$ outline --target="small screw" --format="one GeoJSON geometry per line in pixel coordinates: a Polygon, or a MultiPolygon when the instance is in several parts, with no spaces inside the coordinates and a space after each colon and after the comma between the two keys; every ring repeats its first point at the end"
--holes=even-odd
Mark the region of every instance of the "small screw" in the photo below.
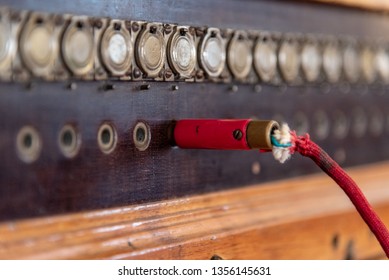
{"type": "Polygon", "coordinates": [[[230,88],[230,90],[234,93],[238,91],[238,86],[236,85],[232,85],[230,88]]]}
{"type": "Polygon", "coordinates": [[[44,19],[40,17],[38,17],[35,22],[38,26],[39,25],[43,23],[44,21],[44,19]]]}
{"type": "Polygon", "coordinates": [[[155,34],[157,30],[157,27],[154,25],[153,24],[150,28],[150,33],[155,34]]]}
{"type": "Polygon", "coordinates": [[[166,34],[167,34],[171,33],[172,29],[171,25],[167,24],[164,25],[164,30],[166,34]]]}
{"type": "Polygon", "coordinates": [[[113,26],[116,31],[117,29],[117,31],[121,29],[121,24],[119,22],[115,22],[113,26]]]}
{"type": "Polygon", "coordinates": [[[115,85],[111,84],[104,84],[106,85],[102,85],[104,86],[102,87],[104,91],[114,90],[115,89],[115,85]]]}
{"type": "Polygon", "coordinates": [[[179,89],[178,85],[173,85],[172,88],[173,91],[175,91],[179,89]]]}
{"type": "Polygon", "coordinates": [[[261,85],[257,85],[254,87],[254,91],[257,93],[259,93],[263,90],[262,89],[261,85]]]}
{"type": "Polygon", "coordinates": [[[139,27],[140,28],[138,23],[137,22],[133,22],[132,25],[132,30],[135,32],[139,31],[139,27]]]}
{"type": "Polygon", "coordinates": [[[75,82],[71,82],[67,87],[68,89],[73,90],[77,89],[77,84],[75,82]]]}
{"type": "Polygon", "coordinates": [[[173,74],[172,71],[168,69],[165,71],[165,76],[168,80],[173,74]]]}
{"type": "Polygon", "coordinates": [[[133,77],[137,79],[141,77],[141,73],[139,69],[137,68],[135,68],[133,72],[133,77]]]}
{"type": "Polygon", "coordinates": [[[82,29],[84,27],[84,23],[82,21],[78,21],[77,20],[76,25],[78,29],[82,29]]]}
{"type": "Polygon", "coordinates": [[[78,29],[82,29],[84,27],[84,23],[82,21],[78,21],[76,22],[76,26],[78,29]]]}
{"type": "Polygon", "coordinates": [[[181,28],[180,30],[180,34],[181,36],[185,36],[188,31],[188,29],[186,28],[181,28]]]}
{"type": "Polygon", "coordinates": [[[145,84],[140,86],[140,90],[149,90],[151,86],[149,85],[151,84],[145,84]]]}
{"type": "Polygon", "coordinates": [[[204,74],[202,70],[198,70],[200,71],[197,71],[196,76],[197,79],[203,79],[204,78],[204,74]]]}
{"type": "Polygon", "coordinates": [[[243,134],[241,130],[239,129],[237,129],[233,131],[233,135],[234,139],[239,140],[243,137],[243,134]]]}

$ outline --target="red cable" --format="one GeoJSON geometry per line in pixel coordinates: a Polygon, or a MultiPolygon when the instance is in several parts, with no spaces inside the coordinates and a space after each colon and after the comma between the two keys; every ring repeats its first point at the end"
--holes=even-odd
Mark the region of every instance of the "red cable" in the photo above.
{"type": "MultiPolygon", "coordinates": [[[[250,136],[247,132],[248,123],[252,120],[217,120],[213,119],[209,120],[195,119],[189,120],[181,120],[176,123],[174,131],[174,136],[175,142],[180,148],[195,149],[246,150],[251,149],[247,140],[250,137],[257,137],[256,135],[250,136]],[[238,132],[237,136],[234,132],[238,132]]],[[[291,154],[298,152],[302,155],[310,158],[341,187],[352,202],[363,219],[370,229],[374,234],[381,245],[389,259],[389,232],[378,216],[374,211],[364,195],[356,184],[334,160],[316,144],[310,140],[309,135],[303,136],[297,136],[295,131],[290,132],[292,145],[289,149],[291,154]]],[[[278,159],[282,162],[288,158],[286,157],[282,160],[278,159]]],[[[275,145],[277,147],[283,147],[275,145]]]]}
{"type": "Polygon", "coordinates": [[[304,136],[297,136],[295,131],[291,131],[292,141],[294,144],[291,148],[291,153],[298,152],[302,155],[310,158],[326,173],[341,187],[354,205],[362,218],[376,237],[388,258],[389,258],[389,231],[373,209],[362,192],[357,185],[345,171],[323,150],[315,143],[311,141],[308,134],[304,136]]]}

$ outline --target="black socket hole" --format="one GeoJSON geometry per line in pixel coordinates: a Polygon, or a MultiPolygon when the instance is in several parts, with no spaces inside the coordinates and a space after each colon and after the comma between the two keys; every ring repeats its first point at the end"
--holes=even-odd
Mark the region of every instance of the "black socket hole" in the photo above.
{"type": "Polygon", "coordinates": [[[144,128],[143,127],[139,127],[136,132],[136,140],[141,143],[143,143],[145,141],[146,137],[146,132],[144,128]]]}
{"type": "Polygon", "coordinates": [[[23,139],[23,146],[28,149],[32,147],[32,141],[33,143],[32,136],[32,135],[28,133],[28,134],[25,135],[23,139]]]}
{"type": "Polygon", "coordinates": [[[36,24],[42,24],[43,23],[43,19],[39,17],[39,18],[36,19],[36,24]]]}
{"type": "Polygon", "coordinates": [[[65,146],[69,147],[73,145],[74,138],[72,132],[68,130],[67,130],[63,133],[62,138],[62,144],[65,146]]]}
{"type": "Polygon", "coordinates": [[[80,21],[79,20],[76,24],[76,26],[77,28],[82,29],[84,27],[84,23],[80,21]]]}
{"type": "Polygon", "coordinates": [[[110,131],[108,129],[104,129],[101,134],[101,141],[103,144],[108,145],[111,141],[112,136],[110,131]]]}
{"type": "Polygon", "coordinates": [[[117,22],[115,22],[114,25],[114,29],[118,31],[121,29],[121,24],[117,22]]]}
{"type": "Polygon", "coordinates": [[[157,27],[153,25],[153,26],[150,27],[150,33],[155,34],[157,31],[157,27]]]}

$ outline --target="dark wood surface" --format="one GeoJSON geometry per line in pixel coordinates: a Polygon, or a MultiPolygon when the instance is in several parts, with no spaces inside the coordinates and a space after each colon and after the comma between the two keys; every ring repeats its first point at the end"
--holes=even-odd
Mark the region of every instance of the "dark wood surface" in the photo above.
{"type": "MultiPolygon", "coordinates": [[[[262,92],[254,92],[254,85],[239,85],[238,91],[233,93],[228,84],[202,84],[180,83],[178,91],[172,91],[172,83],[150,83],[151,87],[148,91],[139,91],[141,83],[129,82],[114,82],[115,90],[101,91],[102,82],[78,82],[75,90],[68,90],[68,83],[48,83],[37,81],[28,86],[24,84],[2,83],[0,87],[0,156],[0,220],[15,219],[104,208],[223,190],[276,179],[293,177],[317,171],[310,161],[297,157],[284,165],[280,165],[273,160],[270,154],[260,154],[256,151],[246,152],[222,151],[185,151],[169,147],[166,135],[167,127],[172,120],[184,118],[270,118],[282,114],[287,121],[292,120],[296,112],[302,111],[309,120],[317,109],[325,110],[332,121],[335,117],[334,111],[341,110],[350,118],[353,108],[362,107],[369,113],[379,110],[385,114],[388,110],[388,91],[380,86],[352,86],[342,85],[331,87],[279,87],[262,85],[262,92]],[[26,164],[19,160],[15,151],[15,138],[18,130],[25,124],[33,125],[41,134],[43,145],[42,154],[37,162],[26,164]],[[74,123],[78,128],[82,138],[81,151],[75,159],[66,159],[60,153],[57,146],[58,133],[65,123],[74,123]],[[106,155],[99,151],[96,139],[98,127],[103,121],[111,121],[118,131],[118,146],[112,154],[106,155]],[[152,128],[152,145],[145,153],[135,150],[132,140],[132,130],[138,120],[148,121],[152,128]],[[253,174],[252,169],[259,162],[261,169],[259,174],[253,174]]],[[[120,18],[237,28],[350,35],[376,39],[389,32],[389,21],[387,17],[378,14],[310,3],[291,3],[280,1],[59,1],[1,1],[11,7],[62,13],[86,14],[92,16],[107,16],[120,18]]],[[[389,158],[389,150],[386,143],[389,133],[387,121],[384,132],[379,138],[368,133],[360,139],[351,135],[341,141],[331,136],[321,143],[332,156],[340,155],[342,165],[348,166],[383,160],[389,158]]]]}
{"type": "Polygon", "coordinates": [[[59,0],[21,0],[17,1],[7,0],[1,0],[0,4],[15,8],[50,12],[55,13],[67,13],[101,17],[109,17],[122,19],[141,20],[200,26],[210,26],[222,28],[247,29],[260,29],[283,32],[306,32],[343,35],[358,35],[363,37],[380,38],[389,32],[389,23],[386,15],[333,5],[327,5],[313,1],[301,1],[279,0],[270,1],[264,0],[199,0],[195,1],[189,0],[146,0],[142,1],[112,0],[108,1],[86,0],[63,1],[59,0]]]}
{"type": "MultiPolygon", "coordinates": [[[[0,219],[18,218],[102,208],[163,199],[197,193],[209,192],[310,173],[317,170],[313,163],[298,156],[283,165],[276,162],[270,154],[261,154],[257,151],[227,151],[181,150],[168,145],[167,128],[171,120],[185,118],[248,118],[253,116],[266,119],[281,111],[286,119],[291,119],[296,111],[303,111],[309,119],[318,108],[323,109],[332,117],[338,108],[348,114],[353,107],[362,106],[373,109],[378,106],[383,112],[388,111],[387,96],[377,96],[372,93],[361,96],[355,93],[343,95],[337,91],[324,95],[314,90],[304,95],[299,94],[306,89],[290,88],[282,94],[275,88],[264,86],[261,93],[254,93],[252,86],[241,86],[238,92],[231,94],[227,85],[179,84],[179,91],[172,91],[169,83],[153,83],[148,91],[139,91],[139,83],[117,83],[115,90],[109,92],[98,90],[99,84],[94,82],[78,83],[76,90],[69,91],[64,84],[52,83],[36,83],[30,91],[21,85],[2,84],[0,106],[2,114],[0,125],[2,133],[0,152],[3,159],[0,163],[0,219]],[[15,139],[18,129],[27,124],[33,125],[41,134],[43,146],[40,158],[30,165],[20,161],[15,152],[15,139]],[[72,123],[77,126],[82,139],[80,152],[74,159],[66,159],[59,151],[57,141],[60,128],[67,123],[72,123]],[[111,121],[118,131],[118,144],[113,154],[105,155],[97,147],[97,133],[99,125],[105,121],[111,121]],[[133,145],[132,130],[138,120],[146,120],[152,127],[151,147],[145,152],[138,151],[133,145]],[[261,172],[257,175],[252,173],[252,164],[260,162],[261,172]]],[[[340,148],[344,151],[346,158],[343,164],[347,166],[386,159],[389,155],[389,151],[386,147],[388,131],[382,137],[375,137],[368,134],[363,138],[347,137],[342,141],[330,137],[321,143],[333,156],[340,148]]]]}

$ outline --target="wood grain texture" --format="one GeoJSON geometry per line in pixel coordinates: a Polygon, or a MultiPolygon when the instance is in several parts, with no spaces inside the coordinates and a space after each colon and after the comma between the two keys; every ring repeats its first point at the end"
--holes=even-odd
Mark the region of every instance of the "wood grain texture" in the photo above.
{"type": "MultiPolygon", "coordinates": [[[[383,253],[377,242],[342,191],[327,176],[320,174],[307,177],[233,190],[133,206],[97,211],[4,223],[0,224],[0,259],[99,259],[103,258],[122,259],[210,259],[214,254],[224,259],[305,259],[380,258],[383,253]]],[[[389,224],[389,162],[362,167],[353,168],[350,173],[359,184],[386,224],[389,224]]]]}
{"type": "Polygon", "coordinates": [[[374,13],[367,13],[360,9],[346,9],[337,5],[323,5],[317,1],[261,0],[195,0],[145,0],[141,1],[133,0],[75,0],[71,1],[53,0],[49,1],[45,0],[0,0],[0,4],[17,9],[34,10],[53,13],[67,13],[100,17],[107,17],[130,20],[142,20],[169,23],[179,23],[183,25],[205,26],[212,26],[220,28],[251,29],[285,32],[319,33],[337,35],[349,35],[381,39],[382,35],[389,33],[389,22],[387,16],[374,13]]]}
{"type": "Polygon", "coordinates": [[[327,3],[331,4],[342,5],[349,7],[359,8],[377,11],[383,12],[384,11],[389,11],[389,2],[386,0],[312,0],[314,1],[327,3]]]}
{"type": "MultiPolygon", "coordinates": [[[[150,83],[151,87],[147,92],[139,91],[140,82],[127,83],[115,82],[115,91],[101,91],[99,82],[78,82],[76,90],[68,90],[65,83],[37,83],[29,90],[18,84],[2,84],[0,98],[0,110],[4,121],[0,122],[1,139],[0,152],[4,160],[0,161],[0,221],[68,213],[123,206],[130,204],[150,202],[196,194],[202,194],[244,186],[257,184],[272,180],[294,177],[320,171],[307,159],[297,156],[283,165],[276,162],[271,154],[261,154],[256,151],[220,151],[175,149],[169,145],[167,135],[168,125],[174,120],[189,118],[245,118],[272,119],[282,112],[283,118],[288,121],[292,128],[298,128],[297,116],[303,112],[313,139],[317,139],[315,113],[320,110],[327,114],[331,130],[328,137],[317,142],[336,160],[340,151],[344,156],[340,164],[348,166],[389,159],[389,150],[386,139],[389,135],[389,124],[378,138],[368,130],[363,137],[356,137],[352,129],[359,120],[354,118],[353,110],[360,107],[365,109],[367,115],[374,111],[389,112],[389,94],[378,95],[379,89],[371,89],[368,94],[360,94],[357,87],[349,94],[342,94],[335,88],[326,94],[319,94],[317,88],[288,87],[283,93],[275,87],[263,85],[261,93],[255,93],[253,85],[240,85],[237,93],[230,93],[229,85],[217,84],[181,83],[178,90],[173,92],[170,83],[150,83]],[[15,147],[16,134],[23,125],[33,125],[39,133],[42,140],[42,151],[38,161],[27,165],[18,158],[15,147]],[[63,156],[58,146],[58,136],[63,125],[70,123],[75,125],[81,138],[81,146],[77,157],[69,159],[63,156]],[[107,120],[116,128],[118,141],[115,151],[108,155],[100,152],[96,136],[100,125],[107,120]],[[135,149],[132,132],[139,119],[151,125],[151,144],[147,151],[141,152],[135,149]],[[337,111],[343,112],[350,124],[348,136],[340,140],[335,137],[335,124],[338,118],[337,111]],[[259,175],[252,172],[252,166],[259,161],[261,167],[259,175]],[[23,106],[23,114],[19,113],[23,106]]],[[[370,124],[375,118],[369,118],[370,124]]]]}
{"type": "MultiPolygon", "coordinates": [[[[100,81],[77,81],[74,90],[67,89],[68,84],[63,82],[47,83],[37,80],[28,87],[19,83],[1,83],[0,88],[0,110],[2,117],[0,124],[0,153],[3,159],[0,163],[0,221],[123,206],[135,203],[144,203],[188,195],[201,194],[261,183],[275,179],[288,178],[318,171],[309,161],[297,157],[281,167],[270,155],[260,155],[255,151],[198,151],[173,149],[167,142],[166,129],[172,120],[187,118],[239,118],[284,119],[294,128],[305,127],[314,139],[318,138],[314,129],[320,124],[315,115],[320,109],[327,114],[331,131],[326,139],[319,142],[330,155],[344,160],[341,164],[349,166],[389,159],[389,149],[386,139],[389,135],[388,115],[389,107],[389,89],[379,85],[333,85],[290,87],[261,85],[261,92],[255,92],[255,85],[239,85],[236,93],[232,93],[230,84],[180,83],[178,91],[172,91],[173,83],[150,83],[151,87],[148,91],[140,91],[141,82],[125,82],[111,81],[116,89],[104,91],[100,81]],[[26,164],[18,158],[14,143],[18,132],[25,125],[33,125],[42,139],[42,154],[33,164],[26,164]],[[63,156],[58,147],[60,129],[67,124],[74,124],[81,136],[81,147],[78,155],[71,160],[63,156]],[[118,143],[114,152],[108,155],[102,153],[97,146],[97,133],[102,122],[111,122],[117,131],[118,143]],[[378,112],[385,128],[380,137],[370,131],[358,138],[352,130],[361,118],[355,118],[354,111],[362,107],[369,123],[374,128],[375,119],[372,113],[378,112]],[[139,120],[149,122],[152,130],[151,147],[143,154],[134,148],[132,130],[139,120]],[[336,139],[335,132],[339,118],[338,110],[348,118],[350,130],[346,138],[336,139]],[[261,174],[254,174],[251,168],[260,162],[261,174]],[[305,118],[308,125],[300,125],[305,118]]],[[[1,4],[16,8],[62,13],[85,14],[91,16],[154,21],[226,28],[254,29],[287,32],[341,35],[377,39],[389,33],[389,21],[387,17],[363,11],[309,2],[214,0],[162,1],[158,0],[136,1],[119,0],[105,1],[77,1],[0,0],[1,4]]]]}

